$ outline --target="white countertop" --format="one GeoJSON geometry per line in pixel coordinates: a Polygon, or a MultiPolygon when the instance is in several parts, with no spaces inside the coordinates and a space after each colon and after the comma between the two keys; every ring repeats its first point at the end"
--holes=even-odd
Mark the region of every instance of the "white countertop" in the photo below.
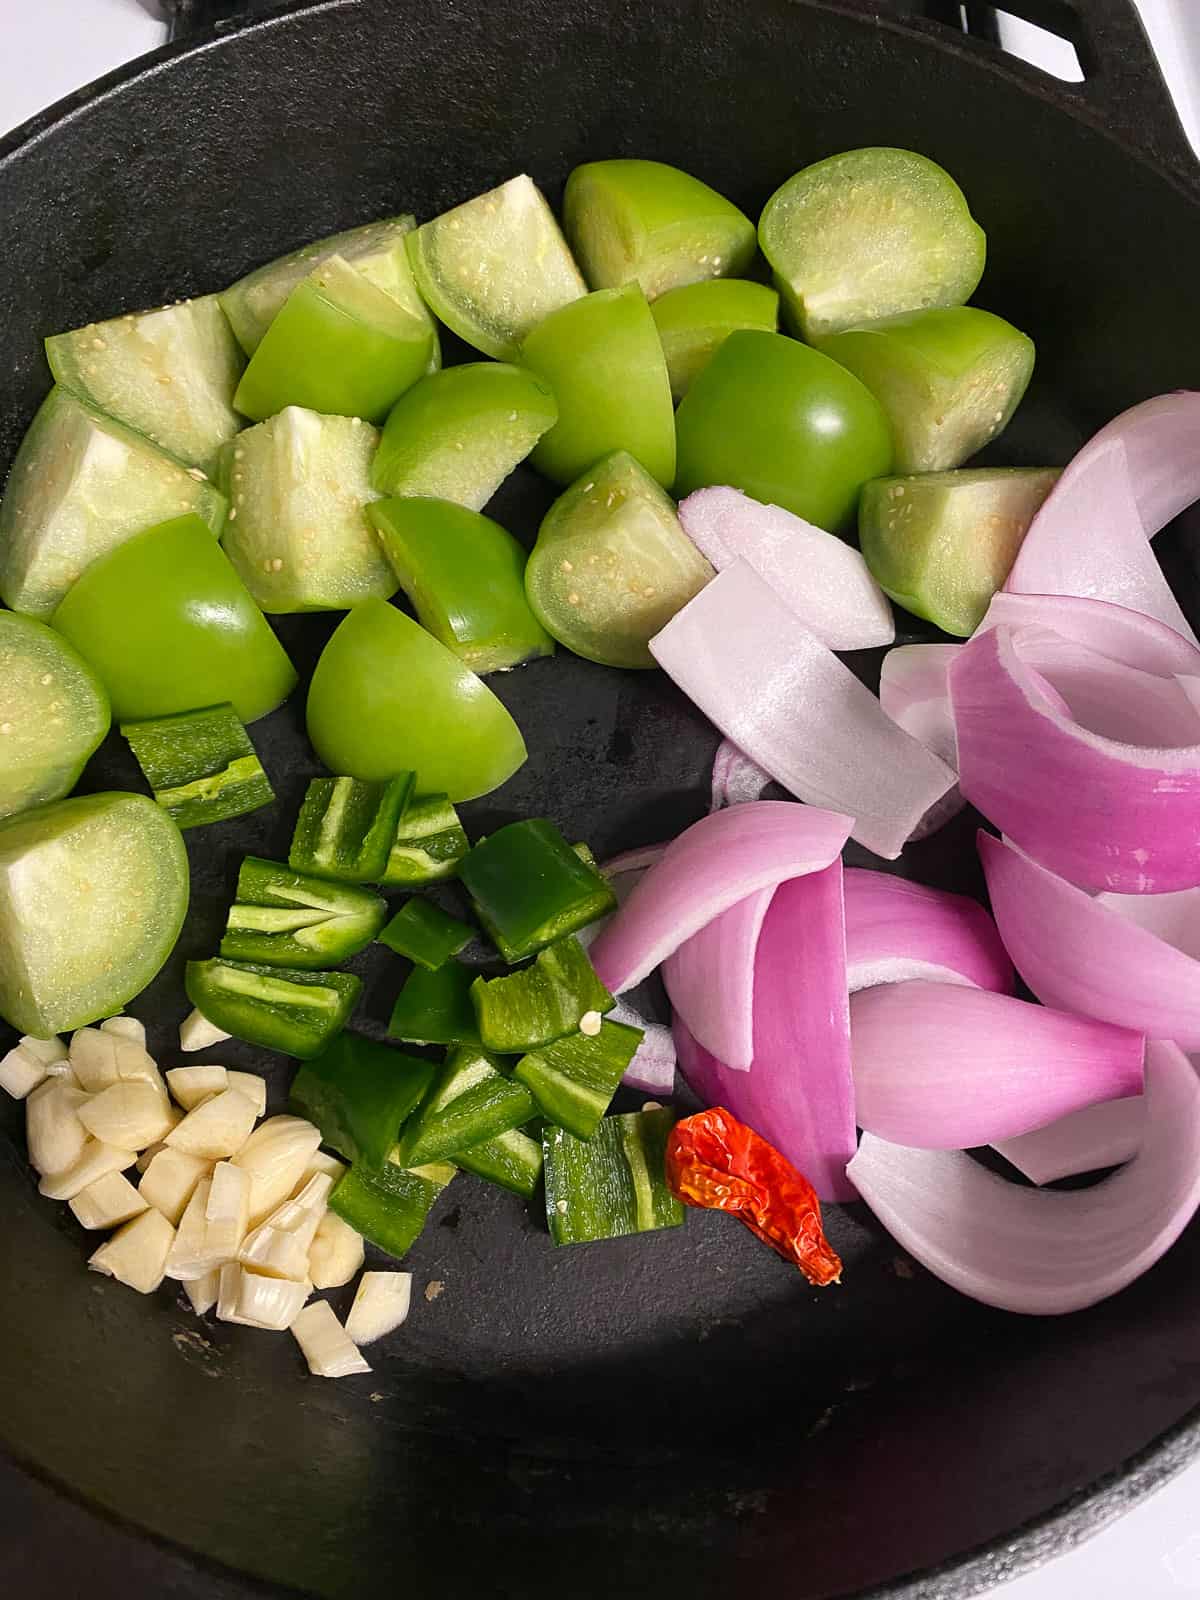
{"type": "MultiPolygon", "coordinates": [[[[1053,1563],[996,1591],[996,1600],[1179,1600],[1200,1592],[1200,1468],[1199,1461],[1177,1479],[1087,1543],[1053,1563]]],[[[12,127],[65,94],[163,41],[165,27],[137,0],[1,0],[5,49],[0,57],[0,133],[12,127]]],[[[1137,0],[1192,142],[1200,152],[1200,0],[1137,0]]],[[[1044,48],[1023,24],[1005,23],[1005,44],[1032,59],[1044,48]]],[[[1051,47],[1042,63],[1069,77],[1072,53],[1051,47]]]]}

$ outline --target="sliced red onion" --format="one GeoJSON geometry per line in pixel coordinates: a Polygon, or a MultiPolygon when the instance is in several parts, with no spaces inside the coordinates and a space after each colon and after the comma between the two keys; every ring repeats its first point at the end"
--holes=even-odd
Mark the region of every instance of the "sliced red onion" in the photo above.
{"type": "Polygon", "coordinates": [[[600,872],[611,881],[618,879],[627,874],[640,874],[660,861],[668,848],[671,841],[664,841],[659,843],[637,847],[623,852],[600,864],[600,872]]]}
{"type": "Polygon", "coordinates": [[[834,651],[851,650],[891,644],[896,634],[891,606],[859,552],[839,538],[774,505],[764,505],[731,487],[712,487],[694,492],[679,505],[679,518],[688,535],[718,572],[741,557],[760,575],[819,640],[834,651]]]}
{"type": "Polygon", "coordinates": [[[951,769],[895,724],[872,693],[795,616],[769,586],[742,560],[721,571],[650,643],[651,652],[669,675],[730,740],[793,794],[813,804],[840,810],[854,816],[853,837],[879,855],[895,858],[922,817],[954,784],[951,769]]]}
{"type": "Polygon", "coordinates": [[[1129,895],[1105,892],[1097,896],[1097,901],[1119,916],[1145,930],[1194,961],[1200,962],[1200,887],[1170,893],[1151,895],[1129,895]]]}
{"type": "Polygon", "coordinates": [[[663,979],[672,1004],[699,1043],[734,1071],[750,1068],[754,1051],[753,1009],[756,955],[763,923],[776,889],[771,884],[736,903],[687,940],[663,963],[663,979]]]}
{"type": "MultiPolygon", "coordinates": [[[[1115,603],[1158,619],[1194,644],[1195,638],[1152,550],[1131,475],[1124,434],[1107,431],[1074,458],[1032,521],[1004,588],[1011,593],[1077,595],[1115,603]]],[[[1162,485],[1147,491],[1147,499],[1161,507],[1167,503],[1162,485]]]]}
{"type": "Polygon", "coordinates": [[[994,914],[1006,946],[1025,982],[1046,1005],[1131,1028],[1156,1038],[1171,1038],[1187,1051],[1200,1051],[1200,962],[1113,908],[1035,863],[1010,842],[981,833],[978,842],[994,914]]]}
{"type": "MultiPolygon", "coordinates": [[[[1126,607],[1101,600],[1062,595],[1013,594],[1000,591],[993,598],[977,634],[998,626],[1050,628],[1062,637],[1137,670],[1163,677],[1200,675],[1200,649],[1164,623],[1126,607]]],[[[958,649],[962,647],[916,646],[903,649],[958,649]]]]}
{"type": "Polygon", "coordinates": [[[765,788],[774,780],[729,740],[722,740],[715,757],[712,771],[710,809],[715,810],[733,804],[739,804],[760,799],[765,788]]]}
{"type": "Polygon", "coordinates": [[[1045,629],[997,627],[972,639],[959,653],[949,674],[958,738],[960,785],[965,797],[1030,856],[1062,877],[1088,888],[1141,894],[1165,892],[1200,884],[1200,746],[1194,707],[1180,713],[1181,737],[1173,746],[1152,749],[1103,736],[1082,724],[1064,708],[1048,672],[1061,671],[1068,651],[1076,650],[1081,667],[1072,685],[1074,691],[1104,675],[1114,698],[1104,717],[1135,721],[1140,707],[1160,724],[1167,711],[1143,693],[1151,675],[1124,675],[1103,657],[1052,638],[1045,629]]]}
{"type": "Polygon", "coordinates": [[[632,1007],[619,1000],[617,1004],[607,1015],[609,1019],[643,1030],[643,1039],[621,1080],[625,1086],[663,1098],[669,1098],[674,1088],[676,1060],[676,1050],[671,1027],[647,1021],[632,1007]]]}
{"type": "Polygon", "coordinates": [[[1131,484],[1146,536],[1151,539],[1169,522],[1200,497],[1200,392],[1180,391],[1160,395],[1127,410],[1101,429],[1073,462],[1073,467],[1094,452],[1100,452],[1112,441],[1119,438],[1125,448],[1131,484]]]}
{"type": "Polygon", "coordinates": [[[860,1127],[894,1143],[932,1149],[961,1149],[1011,1138],[1091,1104],[1142,1092],[1145,1037],[1139,1033],[965,985],[916,981],[861,990],[851,1000],[851,1034],[857,1118],[860,1127]]]}
{"type": "Polygon", "coordinates": [[[956,739],[950,701],[948,675],[951,664],[962,647],[956,644],[915,644],[895,647],[885,657],[881,668],[879,698],[884,710],[896,723],[953,769],[957,768],[956,739]]]}
{"type": "Polygon", "coordinates": [[[1145,1128],[1145,1097],[1139,1095],[1089,1106],[1047,1126],[996,1144],[995,1149],[1032,1182],[1041,1185],[1062,1178],[1124,1164],[1140,1150],[1145,1128]]]}
{"type": "Polygon", "coordinates": [[[977,901],[905,880],[889,873],[866,869],[847,869],[844,878],[848,989],[852,993],[873,986],[919,979],[965,984],[1005,994],[1013,992],[1014,970],[992,919],[977,901]]]}
{"type": "Polygon", "coordinates": [[[841,862],[835,862],[825,870],[781,884],[772,899],[759,941],[754,1000],[754,1059],[749,1071],[734,1071],[696,1042],[679,1014],[674,1021],[680,1068],[693,1091],[708,1105],[720,1104],[761,1134],[810,1180],[822,1201],[854,1199],[845,1168],[856,1147],[842,920],[841,862]]]}
{"type": "Polygon", "coordinates": [[[820,870],[838,858],[851,828],[851,818],[794,802],[762,801],[712,812],[677,837],[639,881],[630,896],[592,946],[591,957],[597,973],[612,993],[618,994],[642,981],[686,940],[729,908],[758,890],[820,870]]]}
{"type": "Polygon", "coordinates": [[[1119,1173],[1086,1190],[1063,1192],[1019,1187],[989,1172],[964,1153],[904,1148],[866,1134],[848,1172],[867,1204],[894,1239],[935,1275],[968,1296],[1004,1310],[1051,1316],[1081,1309],[1117,1293],[1154,1265],[1178,1238],[1200,1205],[1200,1079],[1176,1044],[1159,1041],[1148,1046],[1145,1132],[1139,1152],[1119,1173]]]}

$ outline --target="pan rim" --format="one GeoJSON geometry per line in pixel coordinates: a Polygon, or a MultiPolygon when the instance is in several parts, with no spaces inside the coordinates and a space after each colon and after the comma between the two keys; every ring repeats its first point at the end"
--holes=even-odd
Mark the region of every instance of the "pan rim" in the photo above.
{"type": "MultiPolygon", "coordinates": [[[[1178,1475],[1200,1455],[1200,1410],[1199,1406],[1116,1467],[1017,1528],[936,1565],[842,1597],[851,1600],[969,1600],[1069,1553],[1131,1510],[1178,1475]]],[[[1106,127],[1097,109],[1082,99],[1064,105],[1063,84],[997,49],[937,27],[868,12],[850,0],[776,0],[788,10],[822,12],[914,43],[1026,93],[1110,144],[1175,191],[1181,200],[1200,207],[1200,164],[1193,176],[1184,174],[1106,127]]],[[[385,0],[279,0],[251,15],[228,20],[143,55],[59,99],[0,138],[0,176],[27,151],[92,108],[187,59],[229,46],[243,34],[288,26],[303,16],[362,10],[385,0]]],[[[73,1486],[0,1438],[0,1453],[26,1475],[102,1523],[177,1556],[197,1571],[221,1574],[264,1596],[307,1596],[310,1592],[265,1580],[140,1524],[78,1493],[73,1486]]]]}

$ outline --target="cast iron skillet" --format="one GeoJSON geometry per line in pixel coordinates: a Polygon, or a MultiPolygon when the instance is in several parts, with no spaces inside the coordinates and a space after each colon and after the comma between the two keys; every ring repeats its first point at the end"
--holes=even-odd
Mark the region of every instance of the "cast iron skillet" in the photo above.
{"type": "MultiPolygon", "coordinates": [[[[516,1199],[462,1176],[410,1257],[419,1290],[412,1320],[361,1381],[312,1381],[286,1339],[195,1321],[170,1291],[149,1302],[83,1271],[85,1243],[64,1209],[39,1200],[23,1157],[19,1113],[6,1103],[0,1133],[0,1435],[21,1467],[113,1520],[102,1523],[8,1468],[6,1588],[25,1597],[110,1589],[119,1574],[155,1595],[244,1595],[229,1569],[324,1596],[713,1596],[770,1589],[800,1600],[855,1593],[967,1595],[1077,1538],[1179,1465],[1200,1442],[1200,1227],[1140,1284],[1095,1310],[1056,1322],[1015,1318],[979,1308],[912,1267],[859,1206],[833,1213],[830,1230],[846,1264],[844,1288],[820,1294],[728,1220],[692,1214],[685,1232],[558,1252],[516,1199]]],[[[1194,285],[1200,254],[1200,193],[1125,0],[1055,5],[1094,77],[1073,90],[906,16],[912,6],[839,0],[537,0],[505,13],[475,0],[335,0],[171,50],[64,105],[0,148],[0,347],[10,376],[0,400],[0,462],[10,455],[47,384],[39,337],[95,317],[213,288],[300,241],[393,210],[431,214],[525,168],[554,196],[576,161],[619,153],[657,156],[697,171],[754,213],[781,179],[821,154],[876,141],[920,148],[956,173],[990,238],[982,300],[1039,341],[1038,383],[995,457],[1020,464],[1063,461],[1092,427],[1141,397],[1200,381],[1194,285]]],[[[503,791],[468,809],[475,830],[521,813],[546,813],[604,853],[669,834],[702,814],[714,736],[660,676],[612,673],[564,654],[498,682],[529,736],[531,762],[503,791]]],[[[181,962],[212,951],[241,854],[280,855],[313,758],[303,738],[302,695],[254,730],[281,806],[189,837],[194,907],[173,963],[136,1008],[167,1058],[182,1011],[181,962]]],[[[980,889],[969,816],[907,853],[898,871],[973,892],[980,889]]],[[[497,516],[531,536],[549,494],[522,472],[498,496],[497,516]]],[[[1194,614],[1199,526],[1163,535],[1162,554],[1194,614]]],[[[366,960],[365,1026],[377,1030],[399,981],[398,964],[366,960]]],[[[307,671],[336,618],[284,619],[279,632],[307,671]]],[[[87,787],[135,786],[133,763],[114,737],[88,769],[87,787]]],[[[221,1046],[216,1059],[261,1066],[257,1051],[221,1046]]],[[[270,1080],[280,1102],[289,1069],[280,1062],[270,1080]]]]}

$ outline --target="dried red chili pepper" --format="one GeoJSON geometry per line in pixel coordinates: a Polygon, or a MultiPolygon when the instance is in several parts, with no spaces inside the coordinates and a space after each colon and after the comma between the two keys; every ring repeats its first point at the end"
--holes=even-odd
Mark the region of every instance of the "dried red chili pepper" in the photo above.
{"type": "Polygon", "coordinates": [[[686,1205],[730,1212],[818,1286],[840,1281],[842,1263],[824,1236],[817,1194],[807,1179],[770,1144],[719,1106],[679,1121],[670,1134],[666,1151],[666,1177],[672,1193],[686,1205]]]}

